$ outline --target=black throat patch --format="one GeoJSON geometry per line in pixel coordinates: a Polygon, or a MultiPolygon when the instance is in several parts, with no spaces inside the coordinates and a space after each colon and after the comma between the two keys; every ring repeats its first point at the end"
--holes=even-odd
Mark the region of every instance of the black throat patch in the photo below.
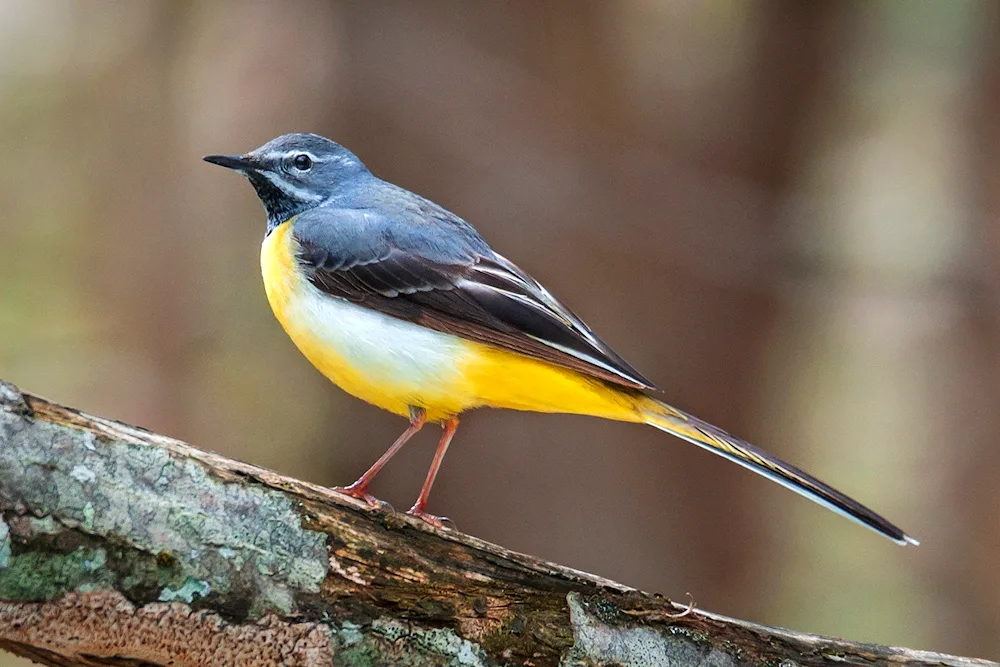
{"type": "Polygon", "coordinates": [[[312,204],[291,197],[273,184],[270,180],[258,173],[250,171],[246,176],[255,190],[265,209],[268,219],[267,231],[269,232],[287,220],[309,208],[312,204]]]}

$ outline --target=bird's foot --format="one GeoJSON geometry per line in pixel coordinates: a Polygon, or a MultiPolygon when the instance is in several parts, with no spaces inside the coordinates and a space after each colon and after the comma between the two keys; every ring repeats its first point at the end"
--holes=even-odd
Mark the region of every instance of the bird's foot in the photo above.
{"type": "Polygon", "coordinates": [[[333,491],[361,500],[373,508],[380,508],[388,504],[367,492],[367,484],[360,484],[356,482],[346,487],[337,486],[332,488],[333,491]]]}
{"type": "Polygon", "coordinates": [[[415,505],[406,512],[409,515],[422,520],[438,528],[444,528],[446,523],[454,525],[451,519],[447,517],[438,516],[428,513],[421,507],[415,505]]]}

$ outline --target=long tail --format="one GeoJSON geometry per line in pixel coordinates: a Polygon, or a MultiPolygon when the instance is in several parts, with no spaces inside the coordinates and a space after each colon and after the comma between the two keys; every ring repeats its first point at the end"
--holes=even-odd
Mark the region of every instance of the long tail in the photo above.
{"type": "Polygon", "coordinates": [[[911,544],[918,545],[918,541],[878,514],[830,486],[799,469],[782,461],[762,450],[736,438],[709,424],[647,396],[641,406],[646,423],[724,457],[768,478],[841,515],[901,545],[911,544]]]}

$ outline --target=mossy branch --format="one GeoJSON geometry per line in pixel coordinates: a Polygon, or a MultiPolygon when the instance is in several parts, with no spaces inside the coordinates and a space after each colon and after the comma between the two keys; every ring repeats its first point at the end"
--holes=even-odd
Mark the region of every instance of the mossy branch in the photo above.
{"type": "Polygon", "coordinates": [[[567,665],[762,664],[899,663],[917,665],[988,665],[986,661],[831,639],[751,624],[696,610],[597,577],[506,550],[461,533],[439,530],[400,514],[375,510],[326,489],[228,459],[124,424],[81,413],[0,384],[0,648],[50,665],[567,665]]]}

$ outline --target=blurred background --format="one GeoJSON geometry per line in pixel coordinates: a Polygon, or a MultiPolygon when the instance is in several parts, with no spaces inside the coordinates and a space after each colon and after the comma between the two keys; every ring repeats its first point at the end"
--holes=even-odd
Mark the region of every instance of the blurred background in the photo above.
{"type": "MultiPolygon", "coordinates": [[[[378,174],[442,204],[475,224],[493,246],[540,279],[678,405],[795,463],[879,510],[924,542],[904,550],[754,475],[651,429],[573,417],[483,411],[466,416],[431,498],[431,512],[450,515],[464,532],[684,601],[688,592],[702,609],[798,630],[983,657],[1000,657],[1000,134],[1000,5],[989,1],[569,0],[546,2],[233,2],[0,0],[0,377],[55,400],[136,424],[287,474],[330,485],[353,482],[405,427],[404,421],[342,394],[309,365],[283,333],[265,303],[257,259],[266,220],[253,190],[238,176],[200,161],[205,153],[241,153],[288,131],[315,131],[347,145],[378,174]]],[[[438,434],[433,428],[406,448],[377,480],[374,492],[403,509],[416,497],[438,434]]]]}

